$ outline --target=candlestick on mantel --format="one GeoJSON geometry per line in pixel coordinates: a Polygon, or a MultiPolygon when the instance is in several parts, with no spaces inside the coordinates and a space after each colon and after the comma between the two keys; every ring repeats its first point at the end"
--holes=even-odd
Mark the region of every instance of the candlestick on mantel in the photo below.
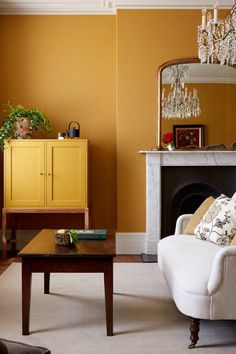
{"type": "Polygon", "coordinates": [[[214,0],[214,24],[217,24],[218,22],[218,5],[217,7],[218,3],[217,5],[217,0],[214,0]]]}
{"type": "Polygon", "coordinates": [[[206,25],[206,11],[207,13],[206,8],[205,8],[203,9],[202,10],[202,29],[205,29],[206,25]]]}

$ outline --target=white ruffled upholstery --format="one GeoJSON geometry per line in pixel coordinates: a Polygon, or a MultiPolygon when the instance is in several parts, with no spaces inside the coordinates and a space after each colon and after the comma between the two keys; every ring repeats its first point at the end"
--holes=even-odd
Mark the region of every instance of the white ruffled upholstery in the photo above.
{"type": "Polygon", "coordinates": [[[181,312],[192,317],[202,319],[236,319],[236,246],[219,246],[211,242],[205,241],[198,239],[192,235],[185,235],[181,234],[185,224],[191,215],[183,215],[177,220],[175,234],[162,239],[158,245],[158,262],[163,275],[171,291],[174,301],[181,312]]]}

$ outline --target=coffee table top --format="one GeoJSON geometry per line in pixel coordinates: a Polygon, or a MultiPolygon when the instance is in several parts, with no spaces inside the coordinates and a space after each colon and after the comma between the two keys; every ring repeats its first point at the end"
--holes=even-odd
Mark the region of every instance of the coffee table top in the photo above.
{"type": "Polygon", "coordinates": [[[115,237],[114,232],[108,232],[106,240],[80,240],[74,245],[67,247],[57,246],[55,243],[55,230],[47,229],[42,229],[18,254],[18,256],[23,257],[49,257],[47,256],[58,257],[98,257],[113,257],[116,255],[115,244],[115,237]]]}

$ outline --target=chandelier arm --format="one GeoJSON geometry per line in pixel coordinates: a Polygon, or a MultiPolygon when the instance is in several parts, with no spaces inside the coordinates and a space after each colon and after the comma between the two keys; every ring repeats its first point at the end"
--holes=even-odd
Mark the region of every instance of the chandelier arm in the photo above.
{"type": "Polygon", "coordinates": [[[236,9],[236,1],[234,1],[234,4],[226,16],[225,20],[226,20],[231,17],[233,13],[236,9]]]}
{"type": "Polygon", "coordinates": [[[227,33],[226,34],[224,37],[222,37],[223,42],[233,31],[236,35],[236,32],[234,28],[233,28],[227,33]]]}
{"type": "Polygon", "coordinates": [[[221,65],[225,65],[234,66],[236,63],[236,0],[234,0],[234,4],[229,12],[226,17],[221,20],[215,17],[215,12],[214,15],[214,20],[208,12],[206,15],[206,11],[202,11],[202,25],[198,25],[198,52],[201,63],[220,63],[221,65]],[[206,16],[208,20],[206,25],[206,16]]]}

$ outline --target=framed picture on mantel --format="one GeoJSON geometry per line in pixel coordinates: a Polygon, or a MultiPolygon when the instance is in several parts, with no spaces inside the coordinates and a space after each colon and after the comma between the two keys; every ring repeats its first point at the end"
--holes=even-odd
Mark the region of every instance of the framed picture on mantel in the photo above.
{"type": "Polygon", "coordinates": [[[174,138],[175,142],[175,146],[177,149],[180,148],[200,148],[204,146],[204,125],[174,125],[173,128],[174,138]]]}

